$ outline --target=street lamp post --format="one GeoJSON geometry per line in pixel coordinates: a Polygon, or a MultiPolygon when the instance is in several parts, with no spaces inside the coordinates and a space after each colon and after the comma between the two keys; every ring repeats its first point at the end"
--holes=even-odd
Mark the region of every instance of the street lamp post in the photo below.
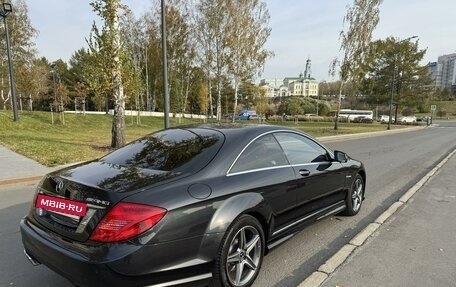
{"type": "Polygon", "coordinates": [[[14,86],[13,65],[11,56],[11,52],[9,38],[9,33],[8,31],[6,18],[8,14],[12,12],[12,5],[9,3],[3,3],[3,6],[1,10],[0,8],[0,16],[3,17],[5,30],[6,39],[7,51],[7,55],[9,64],[10,84],[10,88],[13,112],[13,117],[14,121],[19,121],[17,103],[14,86]]]}
{"type": "MultiPolygon", "coordinates": [[[[392,117],[392,109],[394,94],[395,84],[396,78],[395,80],[396,75],[397,65],[396,66],[397,58],[396,46],[395,45],[393,51],[394,55],[394,59],[393,72],[391,86],[390,100],[389,111],[389,116],[387,130],[389,130],[391,129],[392,117]]],[[[418,37],[419,36],[412,36],[397,42],[397,44],[399,44],[403,42],[405,42],[418,37]]],[[[397,119],[394,120],[397,121],[397,119]]]]}
{"type": "Polygon", "coordinates": [[[162,50],[163,72],[163,77],[164,99],[164,125],[165,129],[169,127],[169,105],[170,107],[169,98],[168,75],[167,66],[167,57],[166,34],[166,12],[165,8],[166,8],[165,0],[161,0],[161,23],[162,45],[162,50]]]}

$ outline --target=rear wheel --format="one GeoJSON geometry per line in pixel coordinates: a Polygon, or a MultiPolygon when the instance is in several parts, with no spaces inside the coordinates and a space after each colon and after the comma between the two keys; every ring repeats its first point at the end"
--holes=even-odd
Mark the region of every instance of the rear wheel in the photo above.
{"type": "Polygon", "coordinates": [[[223,240],[215,266],[214,274],[214,278],[211,286],[219,286],[242,287],[250,286],[256,278],[259,272],[262,263],[264,252],[264,235],[261,224],[254,217],[247,215],[243,215],[235,221],[227,232],[223,240]]]}
{"type": "Polygon", "coordinates": [[[359,211],[361,207],[363,199],[365,187],[363,177],[359,174],[357,174],[347,195],[346,202],[346,206],[347,206],[346,210],[341,214],[345,215],[352,216],[357,214],[359,211]]]}

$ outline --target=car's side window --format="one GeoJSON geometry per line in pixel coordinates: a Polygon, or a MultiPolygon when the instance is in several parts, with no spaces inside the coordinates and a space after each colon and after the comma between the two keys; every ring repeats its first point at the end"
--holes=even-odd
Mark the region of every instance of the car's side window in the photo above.
{"type": "Polygon", "coordinates": [[[283,151],[277,141],[272,134],[267,134],[257,139],[250,144],[242,153],[234,164],[229,173],[233,173],[251,170],[266,168],[278,166],[288,165],[289,164],[283,151]]]}
{"type": "Polygon", "coordinates": [[[328,162],[328,155],[326,150],[318,144],[310,139],[304,136],[294,133],[290,133],[282,132],[275,135],[278,141],[282,147],[287,157],[291,164],[295,165],[312,163],[321,162],[328,162]]]}

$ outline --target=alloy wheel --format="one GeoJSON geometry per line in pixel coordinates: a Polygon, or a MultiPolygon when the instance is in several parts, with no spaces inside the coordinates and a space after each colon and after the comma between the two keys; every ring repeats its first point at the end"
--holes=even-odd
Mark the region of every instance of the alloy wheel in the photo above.
{"type": "Polygon", "coordinates": [[[353,184],[352,203],[352,208],[354,212],[357,212],[360,208],[362,202],[363,192],[363,183],[362,179],[358,178],[357,178],[353,184]]]}
{"type": "Polygon", "coordinates": [[[226,268],[227,278],[233,286],[242,286],[249,282],[255,275],[260,263],[262,252],[262,244],[259,232],[254,226],[244,226],[237,232],[230,243],[226,263],[226,268]]]}

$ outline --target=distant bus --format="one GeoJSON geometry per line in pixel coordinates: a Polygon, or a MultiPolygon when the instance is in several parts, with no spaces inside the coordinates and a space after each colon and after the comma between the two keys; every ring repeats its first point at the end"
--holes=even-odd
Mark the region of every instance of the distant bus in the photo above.
{"type": "Polygon", "coordinates": [[[353,121],[355,119],[359,117],[362,117],[367,118],[373,120],[373,111],[371,110],[357,110],[345,109],[341,109],[339,112],[339,117],[342,118],[343,118],[349,121],[353,121]]]}

